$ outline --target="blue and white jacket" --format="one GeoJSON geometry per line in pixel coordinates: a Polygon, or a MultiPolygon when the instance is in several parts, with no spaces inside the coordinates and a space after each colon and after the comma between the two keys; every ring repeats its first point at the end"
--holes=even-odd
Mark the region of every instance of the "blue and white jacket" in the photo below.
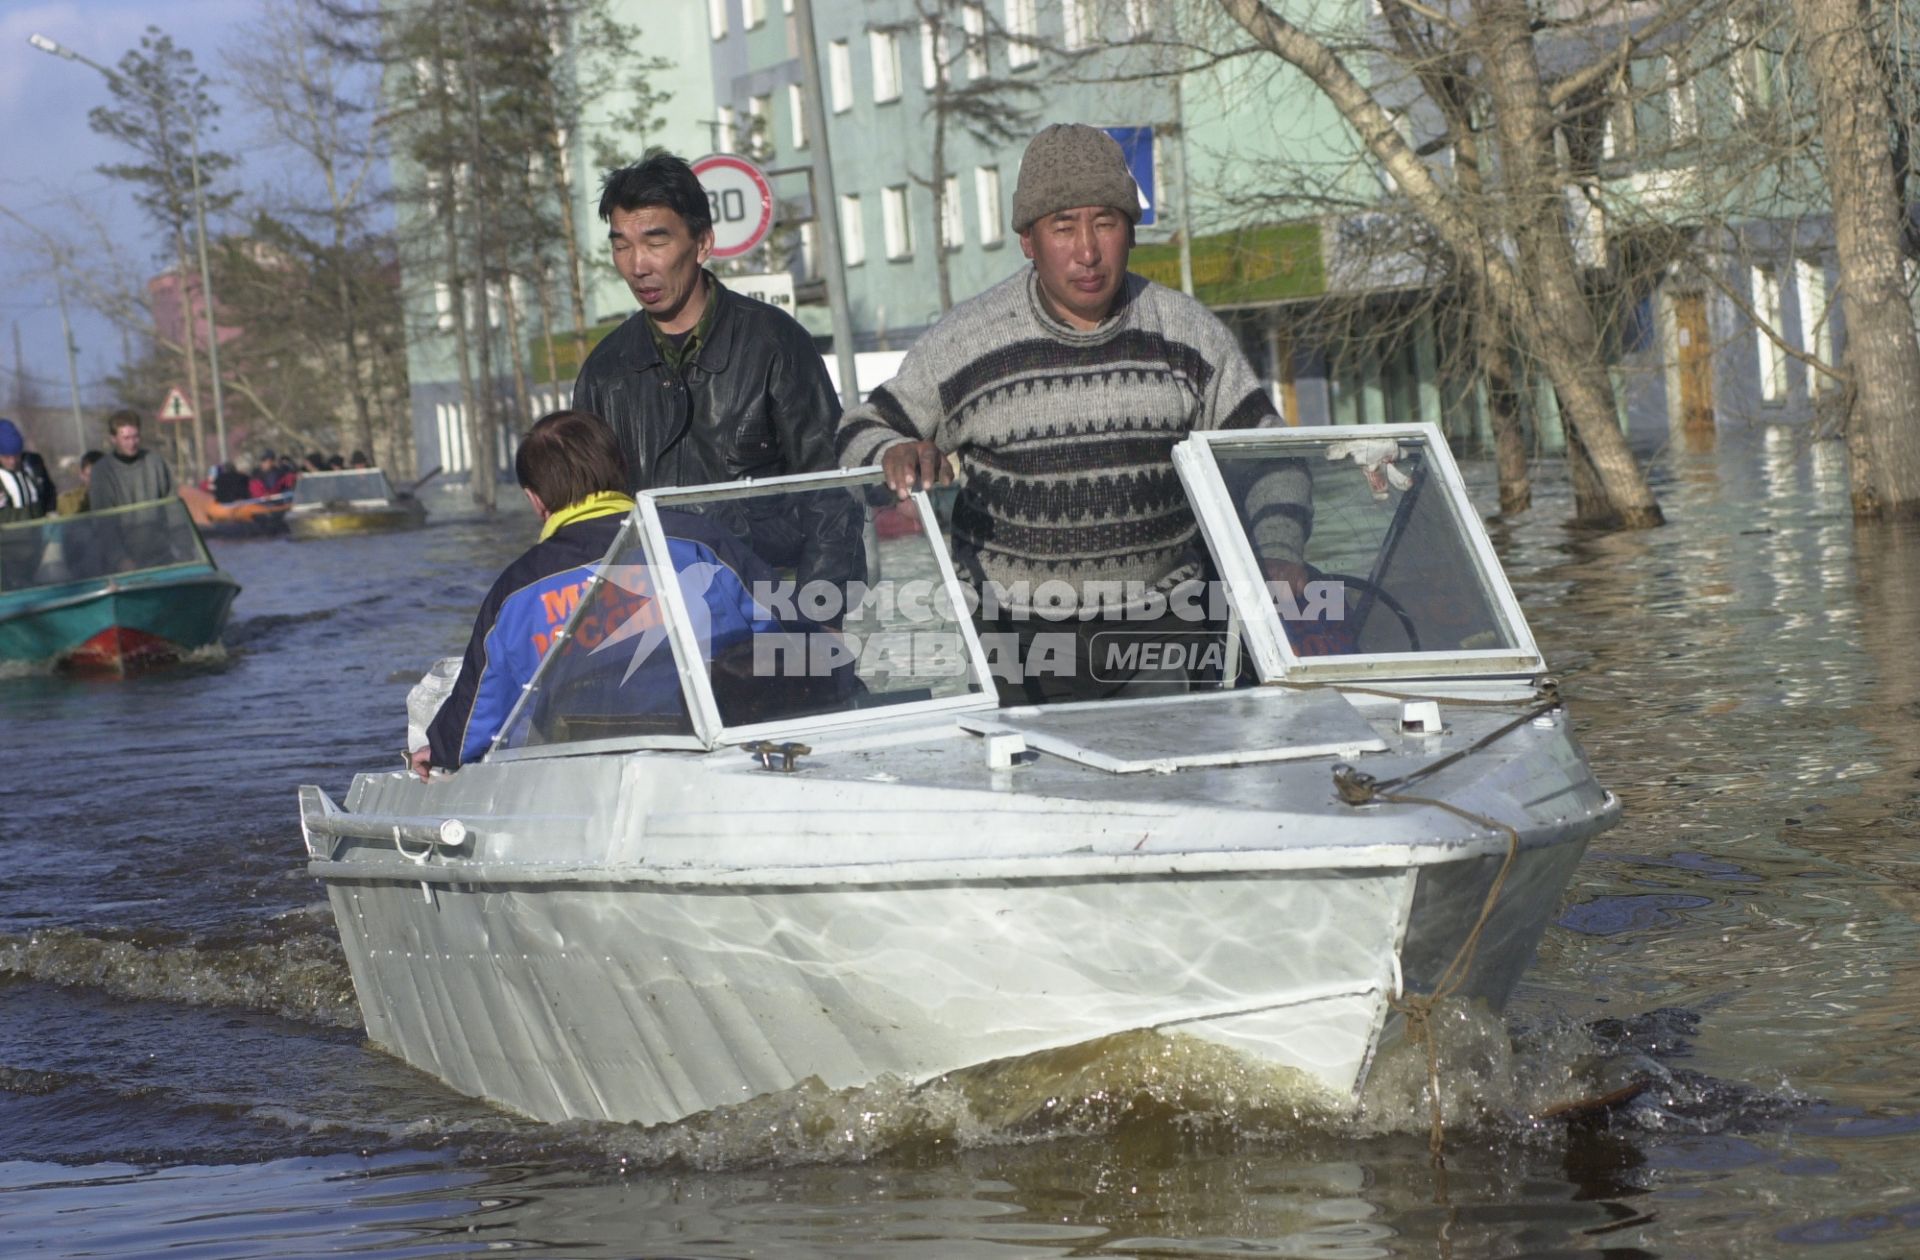
{"type": "MultiPolygon", "coordinates": [[[[543,538],[504,570],[482,601],[454,688],[427,730],[433,765],[451,770],[481,757],[492,744],[555,637],[584,597],[598,565],[607,555],[633,502],[624,495],[604,495],[555,514],[543,538]]],[[[675,570],[713,575],[704,590],[712,644],[716,648],[780,626],[756,610],[751,583],[771,577],[763,565],[733,536],[691,513],[662,512],[675,570]]],[[[656,658],[666,685],[678,686],[671,655],[663,650],[656,658]]]]}

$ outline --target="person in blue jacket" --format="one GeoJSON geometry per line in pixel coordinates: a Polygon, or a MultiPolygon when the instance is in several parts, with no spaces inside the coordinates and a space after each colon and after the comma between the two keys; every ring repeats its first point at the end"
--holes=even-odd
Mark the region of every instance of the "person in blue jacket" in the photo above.
{"type": "MultiPolygon", "coordinates": [[[[428,745],[411,755],[410,767],[424,778],[432,766],[452,770],[481,757],[491,745],[560,629],[583,596],[633,506],[623,455],[611,429],[589,412],[566,409],[545,415],[532,426],[515,455],[516,478],[542,525],[539,541],[501,572],[481,604],[455,686],[427,729],[428,745]]],[[[697,565],[710,576],[704,595],[715,646],[779,627],[755,608],[751,583],[771,577],[766,568],[731,535],[691,513],[662,512],[673,560],[678,571],[697,565]]],[[[662,652],[658,666],[677,681],[670,656],[662,652]]]]}

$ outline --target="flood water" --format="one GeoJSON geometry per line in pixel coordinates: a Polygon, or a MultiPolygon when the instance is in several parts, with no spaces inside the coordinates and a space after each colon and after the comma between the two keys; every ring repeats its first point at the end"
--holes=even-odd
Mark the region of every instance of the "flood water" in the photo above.
{"type": "MultiPolygon", "coordinates": [[[[1448,1113],[1444,1172],[1429,1157],[1422,1063],[1383,1063],[1359,1121],[1326,1119],[1235,1063],[1137,1041],[963,1085],[793,1093],[664,1128],[529,1124],[465,1099],[367,1046],[322,890],[306,875],[293,790],[310,781],[341,797],[354,771],[397,767],[407,685],[434,656],[458,650],[485,586],[532,535],[530,518],[447,519],[417,534],[320,542],[216,541],[216,558],[244,584],[223,654],[126,682],[0,675],[0,1252],[57,1256],[453,1256],[850,1257],[1899,1256],[1920,1254],[1920,530],[1853,525],[1839,447],[1765,433],[1655,465],[1670,524],[1657,532],[1590,536],[1565,530],[1566,492],[1549,466],[1528,520],[1494,528],[1497,544],[1602,780],[1623,798],[1626,821],[1594,844],[1503,1024],[1453,1017],[1442,1042],[1448,1113]],[[1611,1108],[1539,1118],[1562,1102],[1645,1085],[1611,1108]]],[[[1490,470],[1472,467],[1479,502],[1492,502],[1490,470]]]]}

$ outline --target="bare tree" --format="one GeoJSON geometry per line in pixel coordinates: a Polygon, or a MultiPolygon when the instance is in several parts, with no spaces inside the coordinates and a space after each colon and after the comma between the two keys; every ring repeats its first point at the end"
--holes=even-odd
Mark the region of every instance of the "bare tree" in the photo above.
{"type": "Polygon", "coordinates": [[[1792,0],[1792,11],[1817,103],[1822,162],[1830,191],[1847,329],[1846,366],[1852,401],[1847,426],[1854,512],[1863,517],[1920,515],[1920,357],[1906,271],[1909,222],[1903,176],[1909,146],[1889,144],[1891,137],[1908,135],[1888,106],[1896,85],[1888,70],[1902,60],[1883,44],[1889,7],[1860,0],[1792,0]]]}
{"type": "MultiPolygon", "coordinates": [[[[136,199],[172,244],[185,335],[180,347],[190,394],[195,400],[192,459],[196,468],[204,463],[198,360],[188,243],[189,228],[194,222],[193,149],[215,133],[218,107],[207,94],[207,77],[195,67],[191,51],[176,46],[170,36],[154,25],[147,28],[137,48],[127,51],[108,82],[117,104],[95,108],[89,115],[90,128],[132,150],[134,161],[99,165],[101,173],[137,186],[136,199]]],[[[210,214],[230,203],[231,195],[214,191],[209,185],[235,163],[230,154],[203,147],[197,157],[201,199],[210,214]]]]}

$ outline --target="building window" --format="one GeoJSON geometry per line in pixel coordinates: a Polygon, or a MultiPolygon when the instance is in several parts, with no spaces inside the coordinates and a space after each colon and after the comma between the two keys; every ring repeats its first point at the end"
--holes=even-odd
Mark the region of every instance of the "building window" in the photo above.
{"type": "Polygon", "coordinates": [[[1138,39],[1150,33],[1152,26],[1152,10],[1153,0],[1126,0],[1124,8],[1129,38],[1138,39]]]}
{"type": "Polygon", "coordinates": [[[799,85],[790,83],[787,90],[788,109],[790,116],[790,135],[792,147],[797,149],[807,147],[808,143],[803,94],[799,85]]]}
{"type": "Polygon", "coordinates": [[[1633,101],[1630,93],[1613,97],[1606,110],[1601,141],[1601,155],[1603,159],[1614,160],[1628,158],[1636,148],[1635,131],[1636,125],[1633,101]]]}
{"type": "Polygon", "coordinates": [[[971,81],[987,77],[989,71],[985,10],[980,4],[963,4],[961,12],[965,40],[967,75],[971,81]]]}
{"type": "Polygon", "coordinates": [[[782,11],[783,15],[791,15],[794,11],[794,0],[782,0],[782,11]]]}
{"type": "Polygon", "coordinates": [[[998,244],[1004,237],[999,170],[992,166],[982,166],[975,169],[976,203],[980,238],[983,245],[998,244]]]}
{"type": "Polygon", "coordinates": [[[1762,401],[1777,402],[1784,398],[1786,391],[1786,357],[1774,339],[1782,330],[1783,320],[1778,276],[1770,268],[1753,267],[1751,271],[1753,304],[1756,316],[1763,326],[1756,329],[1759,363],[1762,401]]]}
{"type": "Polygon", "coordinates": [[[913,247],[907,185],[896,185],[883,189],[883,230],[887,258],[896,260],[911,257],[913,247]]]}
{"type": "Polygon", "coordinates": [[[1734,105],[1736,116],[1747,121],[1770,112],[1780,88],[1782,61],[1780,54],[1767,47],[1762,33],[1755,30],[1750,21],[1732,16],[1728,19],[1729,37],[1732,50],[1734,105]]]}
{"type": "Polygon", "coordinates": [[[1694,82],[1684,61],[1676,57],[1668,57],[1667,62],[1668,73],[1666,91],[1670,141],[1675,147],[1693,142],[1698,133],[1698,112],[1694,82]]]}
{"type": "Polygon", "coordinates": [[[743,0],[744,10],[745,28],[751,30],[763,26],[766,20],[765,0],[743,0]]]}
{"type": "Polygon", "coordinates": [[[721,106],[718,111],[717,150],[724,153],[732,153],[737,151],[737,136],[736,115],[732,106],[721,106]]]}
{"type": "Polygon", "coordinates": [[[1085,47],[1091,41],[1095,17],[1090,0],[1063,0],[1062,11],[1064,29],[1063,46],[1071,52],[1085,47]]]}
{"type": "Polygon", "coordinates": [[[1037,33],[1037,20],[1035,0],[1006,0],[1006,26],[1009,38],[1008,59],[1010,67],[1016,69],[1031,67],[1038,62],[1037,33]]]}
{"type": "Polygon", "coordinates": [[[801,266],[801,278],[807,280],[819,279],[821,272],[819,230],[817,222],[810,220],[799,225],[799,250],[801,266]]]}
{"type": "MultiPolygon", "coordinates": [[[[1801,329],[1801,345],[1806,352],[1824,364],[1831,365],[1833,361],[1832,333],[1830,319],[1830,295],[1825,268],[1818,260],[1796,259],[1795,267],[1801,329]]],[[[1806,372],[1807,390],[1810,397],[1817,397],[1831,387],[1832,381],[1826,374],[1809,365],[1806,372]]]]}
{"type": "Polygon", "coordinates": [[[949,50],[946,31],[932,19],[922,20],[920,33],[922,88],[930,92],[948,80],[949,50]]]}
{"type": "Polygon", "coordinates": [[[757,158],[764,158],[772,152],[771,95],[758,95],[749,98],[749,133],[745,138],[745,150],[757,158]]]}
{"type": "Polygon", "coordinates": [[[873,98],[876,103],[886,103],[898,100],[901,94],[901,65],[898,36],[890,31],[871,30],[869,35],[873,82],[873,98]]]}
{"type": "Polygon", "coordinates": [[[961,247],[965,242],[962,198],[958,176],[948,176],[944,179],[941,200],[941,227],[944,247],[951,250],[961,247]]]}
{"type": "Polygon", "coordinates": [[[850,267],[862,264],[865,258],[864,229],[861,200],[858,194],[843,194],[840,199],[841,205],[841,236],[843,264],[850,267]]]}
{"type": "Polygon", "coordinates": [[[727,4],[729,0],[709,0],[708,4],[711,36],[715,41],[726,37],[729,28],[727,4]]]}
{"type": "Polygon", "coordinates": [[[830,95],[831,109],[836,114],[847,112],[853,105],[853,78],[849,43],[845,39],[831,42],[829,49],[830,95]]]}

